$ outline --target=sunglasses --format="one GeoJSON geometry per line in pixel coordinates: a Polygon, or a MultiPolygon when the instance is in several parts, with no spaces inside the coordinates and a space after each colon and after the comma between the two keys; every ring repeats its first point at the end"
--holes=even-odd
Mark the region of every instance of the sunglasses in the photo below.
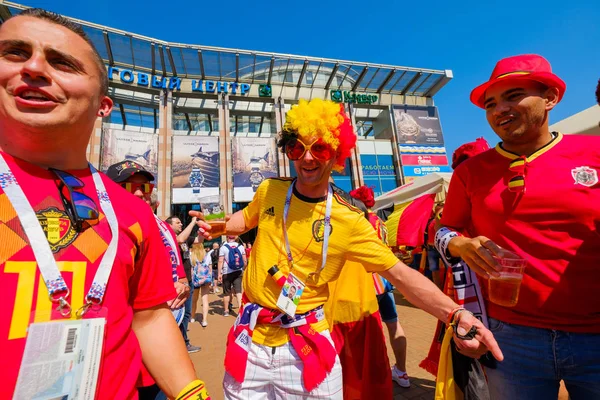
{"type": "Polygon", "coordinates": [[[525,185],[525,173],[526,157],[522,156],[511,161],[509,165],[509,171],[515,172],[515,175],[509,179],[508,186],[508,190],[511,192],[520,193],[524,193],[526,188],[525,185]]]}
{"type": "Polygon", "coordinates": [[[129,192],[133,194],[137,191],[139,190],[144,194],[151,194],[154,188],[154,184],[148,183],[136,183],[124,182],[119,184],[129,192]]]}
{"type": "Polygon", "coordinates": [[[77,190],[81,190],[85,185],[80,179],[66,172],[54,169],[48,169],[55,175],[58,189],[66,212],[77,232],[81,232],[86,228],[97,224],[99,220],[99,212],[96,204],[92,198],[77,190]]]}
{"type": "Polygon", "coordinates": [[[325,143],[320,139],[316,140],[308,146],[298,139],[292,139],[285,145],[285,152],[290,160],[295,161],[303,158],[306,152],[309,151],[314,158],[321,161],[329,161],[334,157],[335,153],[331,146],[325,143]]]}

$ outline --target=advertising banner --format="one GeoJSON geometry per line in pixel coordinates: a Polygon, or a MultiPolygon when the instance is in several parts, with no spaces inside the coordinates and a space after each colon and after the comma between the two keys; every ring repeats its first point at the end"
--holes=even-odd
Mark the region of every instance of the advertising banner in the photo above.
{"type": "Polygon", "coordinates": [[[401,105],[394,105],[393,108],[396,131],[399,144],[414,144],[443,145],[444,141],[436,107],[425,107],[401,105]]]}
{"type": "Polygon", "coordinates": [[[401,154],[401,162],[403,166],[444,166],[448,165],[448,160],[446,155],[409,155],[401,154]]]}
{"type": "Polygon", "coordinates": [[[102,134],[101,164],[100,168],[104,173],[110,165],[126,160],[137,162],[154,175],[156,179],[158,170],[158,134],[123,130],[110,128],[104,128],[102,134]]]}
{"type": "Polygon", "coordinates": [[[274,138],[240,137],[236,137],[232,139],[233,182],[234,189],[233,198],[234,202],[248,202],[252,200],[257,189],[264,179],[278,176],[277,163],[276,143],[274,138]]]}
{"type": "Polygon", "coordinates": [[[220,172],[219,167],[219,137],[193,136],[179,136],[175,135],[172,142],[172,204],[198,203],[200,197],[219,195],[220,172]]]}
{"type": "Polygon", "coordinates": [[[442,146],[438,146],[416,145],[400,145],[399,148],[400,153],[405,154],[446,154],[446,148],[442,146]]]}
{"type": "Polygon", "coordinates": [[[423,167],[415,166],[403,166],[403,172],[405,177],[414,177],[423,176],[436,172],[448,173],[453,171],[450,166],[421,166],[423,167]]]}

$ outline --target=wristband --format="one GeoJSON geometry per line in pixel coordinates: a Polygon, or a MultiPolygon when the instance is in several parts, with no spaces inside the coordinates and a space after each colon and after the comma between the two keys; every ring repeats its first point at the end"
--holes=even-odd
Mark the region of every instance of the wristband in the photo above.
{"type": "Polygon", "coordinates": [[[448,314],[447,323],[448,325],[452,324],[455,317],[457,313],[461,310],[465,310],[463,306],[459,306],[455,308],[448,314]]]}
{"type": "Polygon", "coordinates": [[[190,400],[194,399],[211,400],[210,396],[208,393],[204,383],[202,380],[197,379],[188,384],[178,395],[175,400],[190,400]]]}
{"type": "Polygon", "coordinates": [[[435,246],[439,253],[443,255],[446,259],[452,259],[452,257],[448,251],[448,246],[451,240],[456,237],[463,236],[458,232],[450,229],[446,227],[442,227],[436,232],[435,239],[435,246]]]}

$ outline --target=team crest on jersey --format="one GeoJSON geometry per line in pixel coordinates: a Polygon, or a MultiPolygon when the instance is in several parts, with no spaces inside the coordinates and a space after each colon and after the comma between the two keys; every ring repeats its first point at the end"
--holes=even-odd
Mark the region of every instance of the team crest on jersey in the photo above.
{"type": "MultiPolygon", "coordinates": [[[[318,242],[322,242],[324,239],[324,229],[325,225],[324,223],[325,219],[315,220],[312,226],[312,228],[313,238],[318,242]]],[[[330,235],[333,231],[333,228],[330,224],[330,235]]]]}
{"type": "Polygon", "coordinates": [[[41,226],[46,236],[51,249],[53,253],[57,252],[71,244],[77,238],[77,232],[73,226],[68,216],[65,212],[54,207],[52,207],[35,212],[41,226]]]}
{"type": "Polygon", "coordinates": [[[586,166],[582,166],[571,170],[572,175],[575,181],[575,184],[580,184],[587,187],[590,187],[598,183],[598,175],[596,170],[586,166]]]}

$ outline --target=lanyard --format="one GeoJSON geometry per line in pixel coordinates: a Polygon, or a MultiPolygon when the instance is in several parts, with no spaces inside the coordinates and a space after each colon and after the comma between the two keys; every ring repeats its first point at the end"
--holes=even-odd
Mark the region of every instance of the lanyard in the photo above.
{"type": "Polygon", "coordinates": [[[179,254],[178,248],[175,243],[172,236],[170,231],[167,227],[165,222],[161,220],[158,216],[154,215],[162,237],[163,238],[163,242],[171,248],[169,252],[170,257],[172,266],[172,276],[174,282],[178,281],[177,266],[182,263],[179,254]]]}
{"type": "MultiPolygon", "coordinates": [[[[322,263],[318,272],[322,271],[326,264],[328,247],[329,243],[329,238],[331,230],[331,215],[333,195],[332,186],[328,185],[328,192],[326,204],[326,211],[324,221],[324,236],[322,252],[322,263]]],[[[286,224],[292,199],[294,184],[295,186],[295,179],[290,186],[286,197],[283,218],[283,230],[286,247],[288,261],[291,263],[291,269],[293,269],[293,258],[288,237],[286,224]]]]}
{"type": "MultiPolygon", "coordinates": [[[[3,156],[0,153],[0,185],[16,212],[22,225],[31,247],[41,274],[48,289],[50,300],[59,304],[57,310],[65,317],[71,317],[71,306],[66,300],[70,292],[60,272],[43,230],[31,205],[3,156]],[[67,292],[59,297],[53,295],[61,292],[67,292]]],[[[76,313],[79,317],[84,315],[90,306],[102,304],[107,283],[110,276],[116,255],[118,243],[118,223],[115,213],[101,177],[97,170],[90,164],[90,168],[99,200],[99,206],[106,216],[112,235],[108,248],[103,256],[91,286],[86,297],[86,304],[76,313]]]]}

